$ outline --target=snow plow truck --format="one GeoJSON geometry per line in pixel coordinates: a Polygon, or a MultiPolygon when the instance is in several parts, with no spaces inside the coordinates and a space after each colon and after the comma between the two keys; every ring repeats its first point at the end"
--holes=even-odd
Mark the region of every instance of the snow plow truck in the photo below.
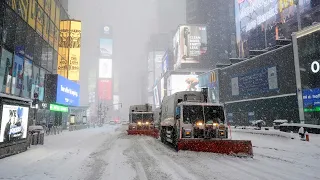
{"type": "Polygon", "coordinates": [[[207,103],[207,91],[203,90],[202,92],[190,91],[178,92],[172,95],[165,97],[164,98],[161,105],[160,118],[160,137],[162,142],[166,144],[171,144],[177,151],[182,150],[187,150],[203,152],[210,152],[224,154],[244,156],[253,156],[252,145],[251,141],[245,140],[234,140],[228,139],[228,127],[226,124],[225,114],[223,105],[219,104],[207,103]]]}
{"type": "Polygon", "coordinates": [[[129,124],[127,132],[128,132],[128,135],[144,135],[151,136],[157,138],[158,138],[159,134],[159,130],[155,128],[154,119],[154,113],[152,110],[152,106],[148,104],[144,104],[146,105],[136,105],[130,106],[129,113],[129,124]]]}

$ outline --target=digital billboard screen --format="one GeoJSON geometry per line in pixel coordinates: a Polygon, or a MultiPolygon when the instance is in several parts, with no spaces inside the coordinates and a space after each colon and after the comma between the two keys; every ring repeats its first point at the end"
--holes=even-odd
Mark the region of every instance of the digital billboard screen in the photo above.
{"type": "MultiPolygon", "coordinates": [[[[236,30],[237,41],[239,52],[240,57],[248,56],[249,49],[263,49],[267,46],[271,46],[275,44],[276,39],[291,39],[291,32],[297,31],[296,27],[293,25],[292,21],[296,21],[297,7],[294,0],[235,0],[236,30]]],[[[311,8],[310,0],[299,0],[300,13],[302,14],[311,8]]]]}
{"type": "Polygon", "coordinates": [[[56,99],[56,103],[63,105],[72,106],[79,106],[80,87],[80,85],[63,77],[59,75],[57,75],[57,82],[56,99]]]}
{"type": "Polygon", "coordinates": [[[2,114],[0,130],[0,143],[4,142],[8,142],[16,140],[24,139],[27,137],[28,117],[29,109],[28,107],[13,105],[7,105],[5,103],[2,107],[2,114]]]}
{"type": "Polygon", "coordinates": [[[100,57],[112,57],[113,51],[113,40],[111,39],[100,39],[100,57]]]}
{"type": "Polygon", "coordinates": [[[172,74],[167,80],[167,94],[170,95],[171,95],[177,92],[186,91],[200,91],[199,84],[198,75],[188,75],[176,74],[172,74]]]}
{"type": "Polygon", "coordinates": [[[173,48],[174,54],[175,68],[178,68],[180,64],[187,63],[200,63],[200,57],[207,52],[207,33],[206,26],[192,25],[180,25],[173,39],[173,48]]]}
{"type": "Polygon", "coordinates": [[[111,100],[112,98],[112,82],[111,80],[99,79],[98,84],[98,96],[100,100],[111,100]]]}
{"type": "Polygon", "coordinates": [[[112,78],[112,59],[99,59],[99,78],[112,78]]]}

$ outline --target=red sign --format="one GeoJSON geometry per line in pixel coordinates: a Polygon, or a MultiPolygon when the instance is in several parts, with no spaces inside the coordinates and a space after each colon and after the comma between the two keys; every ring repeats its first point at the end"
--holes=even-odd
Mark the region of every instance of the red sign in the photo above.
{"type": "Polygon", "coordinates": [[[103,79],[99,79],[98,83],[98,87],[99,93],[98,91],[98,96],[100,100],[112,100],[112,81],[110,80],[103,79]]]}

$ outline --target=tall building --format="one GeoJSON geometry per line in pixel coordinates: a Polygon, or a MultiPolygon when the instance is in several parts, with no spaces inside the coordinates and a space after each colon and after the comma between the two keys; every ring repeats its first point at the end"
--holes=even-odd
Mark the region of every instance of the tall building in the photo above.
{"type": "Polygon", "coordinates": [[[5,143],[4,150],[2,148],[0,152],[6,152],[9,154],[20,151],[25,151],[20,147],[25,146],[28,126],[35,124],[40,125],[52,123],[58,126],[63,124],[64,116],[66,120],[68,116],[68,103],[72,103],[77,104],[79,96],[77,91],[69,87],[77,84],[66,79],[61,79],[56,75],[58,68],[57,63],[58,59],[63,59],[62,55],[58,51],[60,40],[60,20],[70,19],[63,4],[57,0],[27,0],[23,1],[8,0],[4,1],[0,1],[0,35],[1,39],[0,44],[0,65],[0,103],[2,115],[0,121],[0,130],[6,126],[15,124],[15,128],[23,135],[11,138],[7,135],[1,135],[0,140],[0,144],[5,143]],[[55,77],[55,81],[47,81],[48,76],[55,77]],[[53,90],[55,95],[46,92],[47,88],[53,90]],[[52,97],[55,96],[53,101],[48,101],[48,96],[52,97]],[[70,94],[77,98],[69,98],[70,94]],[[62,102],[68,100],[67,105],[62,102]]]}
{"type": "Polygon", "coordinates": [[[224,64],[229,63],[229,58],[236,56],[236,42],[235,19],[235,7],[234,0],[187,0],[186,7],[186,20],[187,24],[199,24],[206,25],[207,29],[208,46],[207,49],[207,60],[211,61],[211,65],[210,69],[213,69],[218,62],[224,64]]]}
{"type": "Polygon", "coordinates": [[[235,3],[237,38],[237,43],[240,57],[249,57],[249,50],[256,50],[267,49],[276,45],[276,40],[281,39],[291,39],[291,33],[298,31],[298,19],[300,19],[301,29],[311,25],[320,21],[319,13],[320,7],[320,0],[297,0],[299,1],[288,0],[269,1],[259,0],[253,1],[243,0],[241,1],[236,1],[235,3]],[[297,8],[296,2],[299,2],[299,8],[297,8]]]}
{"type": "Polygon", "coordinates": [[[158,33],[165,33],[174,32],[177,28],[179,24],[185,24],[186,20],[186,0],[173,0],[175,1],[169,0],[159,0],[161,1],[157,1],[157,20],[158,24],[157,25],[158,29],[158,33]]]}

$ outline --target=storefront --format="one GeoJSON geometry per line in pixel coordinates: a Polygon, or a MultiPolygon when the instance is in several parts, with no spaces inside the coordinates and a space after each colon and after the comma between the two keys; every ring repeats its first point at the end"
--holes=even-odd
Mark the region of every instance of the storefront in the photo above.
{"type": "Polygon", "coordinates": [[[268,125],[272,125],[273,120],[278,119],[286,119],[293,122],[300,122],[298,114],[298,106],[296,92],[296,82],[295,69],[293,57],[293,49],[291,44],[244,61],[222,69],[219,72],[220,102],[224,103],[226,108],[227,119],[231,124],[242,125],[246,125],[255,120],[265,120],[268,125]]]}
{"type": "Polygon", "coordinates": [[[76,83],[56,74],[50,74],[46,75],[46,83],[45,90],[46,94],[45,101],[51,104],[49,106],[50,111],[55,113],[55,117],[54,122],[55,125],[61,125],[65,128],[69,122],[70,124],[69,113],[69,107],[78,107],[79,105],[80,86],[76,83]]]}
{"type": "Polygon", "coordinates": [[[320,59],[320,54],[319,50],[320,40],[320,25],[315,25],[317,26],[310,27],[300,32],[293,34],[293,44],[295,55],[295,62],[297,78],[298,101],[299,105],[299,112],[301,123],[312,124],[320,125],[320,59]]]}

